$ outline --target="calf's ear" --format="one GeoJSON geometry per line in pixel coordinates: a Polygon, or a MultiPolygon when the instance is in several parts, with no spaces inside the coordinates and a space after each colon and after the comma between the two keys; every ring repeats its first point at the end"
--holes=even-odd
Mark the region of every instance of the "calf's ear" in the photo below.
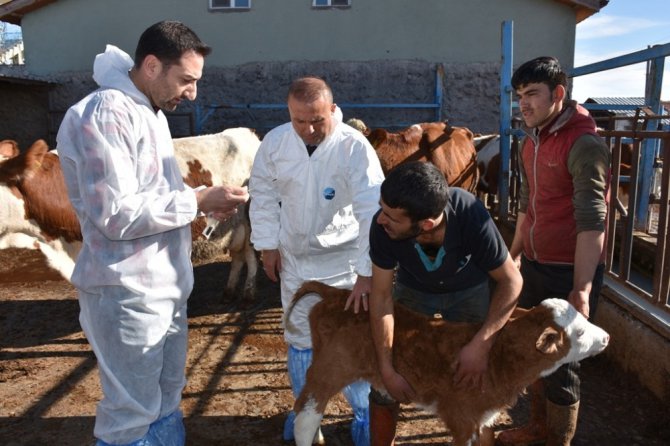
{"type": "Polygon", "coordinates": [[[560,344],[562,342],[561,335],[557,330],[552,327],[547,327],[540,335],[536,341],[536,348],[541,352],[548,355],[553,354],[557,352],[560,344]]]}
{"type": "Polygon", "coordinates": [[[516,319],[523,316],[527,314],[530,310],[522,308],[517,306],[518,307],[515,307],[510,317],[510,319],[516,319]]]}
{"type": "Polygon", "coordinates": [[[6,158],[12,158],[16,156],[20,153],[17,142],[12,140],[2,140],[0,143],[0,155],[6,158]]]}

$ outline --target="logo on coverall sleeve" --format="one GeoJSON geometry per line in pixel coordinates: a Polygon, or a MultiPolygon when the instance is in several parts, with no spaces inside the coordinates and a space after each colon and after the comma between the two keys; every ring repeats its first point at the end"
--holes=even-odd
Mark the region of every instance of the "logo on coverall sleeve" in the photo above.
{"type": "Polygon", "coordinates": [[[326,187],[323,192],[323,195],[326,200],[332,200],[335,196],[335,189],[334,189],[331,187],[326,187]]]}

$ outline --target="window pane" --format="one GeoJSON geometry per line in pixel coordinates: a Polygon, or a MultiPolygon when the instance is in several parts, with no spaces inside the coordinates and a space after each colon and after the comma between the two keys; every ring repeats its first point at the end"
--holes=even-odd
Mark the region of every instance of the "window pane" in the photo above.
{"type": "Polygon", "coordinates": [[[350,0],[332,0],[332,5],[335,6],[349,6],[350,2],[350,0]]]}
{"type": "Polygon", "coordinates": [[[250,0],[236,0],[235,2],[235,6],[239,8],[249,8],[250,6],[250,0]]]}
{"type": "Polygon", "coordinates": [[[314,0],[314,6],[329,6],[329,0],[314,0]]]}
{"type": "Polygon", "coordinates": [[[230,1],[231,0],[210,0],[211,7],[214,8],[228,8],[231,6],[230,1]]]}

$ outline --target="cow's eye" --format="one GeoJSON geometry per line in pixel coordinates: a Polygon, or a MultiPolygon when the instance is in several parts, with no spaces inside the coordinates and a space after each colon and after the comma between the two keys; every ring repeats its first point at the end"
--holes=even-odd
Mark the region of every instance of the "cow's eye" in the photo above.
{"type": "Polygon", "coordinates": [[[575,333],[577,337],[582,337],[584,335],[585,331],[583,328],[580,328],[576,329],[575,333]]]}

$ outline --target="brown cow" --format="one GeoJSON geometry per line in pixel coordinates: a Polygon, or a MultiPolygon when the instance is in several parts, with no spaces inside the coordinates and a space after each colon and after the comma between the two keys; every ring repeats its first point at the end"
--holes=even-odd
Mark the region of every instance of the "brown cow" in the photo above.
{"type": "Polygon", "coordinates": [[[443,172],[449,186],[461,187],[473,193],[476,189],[479,176],[476,163],[476,153],[473,141],[473,134],[469,129],[462,127],[452,127],[446,121],[416,124],[398,133],[390,133],[382,129],[376,129],[370,132],[368,138],[377,153],[383,170],[385,174],[401,163],[413,161],[431,162],[443,172]]]}
{"type": "MultiPolygon", "coordinates": [[[[590,323],[565,300],[550,298],[530,311],[517,309],[515,315],[499,333],[490,353],[483,392],[455,388],[453,381],[457,354],[479,329],[480,324],[454,323],[421,315],[397,304],[394,308],[393,361],[395,368],[415,390],[417,397],[414,403],[437,414],[450,429],[456,446],[465,446],[477,441],[481,430],[493,425],[500,411],[511,406],[526,387],[540,377],[550,374],[563,364],[583,359],[601,352],[608,345],[609,337],[605,331],[590,323]]],[[[296,294],[293,302],[310,293],[319,294],[324,299],[311,310],[310,319],[313,348],[313,361],[307,373],[306,384],[296,402],[295,440],[298,446],[309,446],[318,428],[328,401],[346,385],[360,379],[367,380],[377,389],[383,390],[384,386],[378,369],[368,314],[342,311],[350,291],[334,288],[318,282],[306,282],[296,294]]]]}
{"type": "MultiPolygon", "coordinates": [[[[40,139],[23,153],[19,153],[17,144],[12,141],[0,141],[0,249],[13,247],[18,248],[39,249],[45,256],[49,264],[68,280],[71,276],[75,260],[81,245],[81,234],[78,221],[67,195],[59,158],[55,152],[48,152],[48,145],[40,139]]],[[[225,184],[241,186],[246,183],[260,141],[252,130],[243,128],[225,130],[217,134],[174,139],[175,156],[185,182],[193,187],[225,184]]],[[[242,205],[238,214],[216,228],[209,242],[201,241],[201,232],[205,225],[204,218],[197,219],[192,226],[194,242],[194,256],[227,250],[231,257],[231,270],[225,292],[228,296],[233,294],[243,266],[247,266],[244,294],[251,299],[255,293],[255,281],[257,269],[257,259],[249,241],[250,227],[245,209],[242,205]]]]}

